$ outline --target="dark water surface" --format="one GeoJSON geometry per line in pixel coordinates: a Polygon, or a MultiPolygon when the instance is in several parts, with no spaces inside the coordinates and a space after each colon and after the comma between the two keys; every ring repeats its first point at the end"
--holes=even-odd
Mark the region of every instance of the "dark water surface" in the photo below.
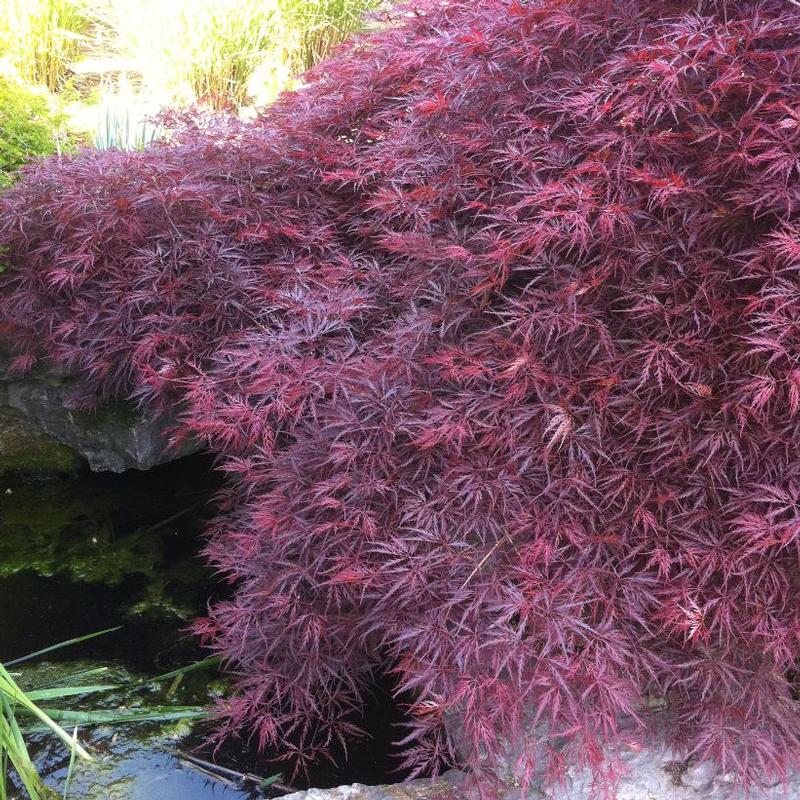
{"type": "MultiPolygon", "coordinates": [[[[84,475],[76,479],[20,483],[0,480],[0,663],[65,640],[105,628],[123,626],[117,632],[47,655],[47,664],[23,668],[19,681],[42,686],[39,670],[73,672],[102,664],[122,676],[155,676],[206,657],[186,628],[223,589],[199,558],[204,523],[213,513],[213,497],[221,482],[209,457],[196,456],[142,473],[84,475]]],[[[175,755],[185,751],[235,770],[267,777],[281,770],[243,743],[229,743],[215,754],[203,746],[203,728],[177,724],[166,728],[150,725],[85,729],[80,736],[95,756],[95,763],[79,770],[69,797],[104,800],[194,800],[264,797],[254,789],[213,779],[175,755]]],[[[377,686],[359,723],[370,737],[349,747],[349,759],[336,768],[324,763],[311,769],[307,779],[292,778],[293,788],[326,787],[352,782],[381,783],[402,779],[389,752],[404,717],[385,686],[377,686]]],[[[154,694],[148,702],[205,706],[225,688],[220,676],[206,672],[189,677],[167,700],[154,694]]],[[[31,747],[47,783],[60,790],[69,765],[64,750],[48,736],[34,735],[31,747]]],[[[98,708],[96,696],[72,707],[98,708]]]]}

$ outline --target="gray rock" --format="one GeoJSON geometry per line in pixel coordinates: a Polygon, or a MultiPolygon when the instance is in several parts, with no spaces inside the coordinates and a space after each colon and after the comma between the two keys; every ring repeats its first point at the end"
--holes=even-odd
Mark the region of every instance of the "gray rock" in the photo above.
{"type": "MultiPolygon", "coordinates": [[[[705,763],[689,765],[668,748],[663,746],[641,747],[632,743],[618,745],[606,755],[615,759],[621,773],[615,800],[745,800],[787,800],[800,797],[800,774],[791,776],[787,785],[778,784],[760,789],[751,789],[747,795],[735,785],[730,774],[721,772],[712,765],[705,763]]],[[[539,787],[547,800],[589,800],[593,799],[591,775],[587,769],[569,769],[564,787],[539,787]]]]}
{"type": "MultiPolygon", "coordinates": [[[[753,789],[746,795],[734,786],[729,775],[724,775],[710,765],[688,766],[667,748],[643,748],[632,743],[620,745],[607,755],[615,759],[622,773],[617,789],[616,800],[745,800],[794,800],[800,797],[800,775],[792,777],[787,786],[777,785],[759,790],[753,789]]],[[[428,780],[419,780],[404,784],[373,786],[355,784],[328,789],[312,789],[287,795],[283,800],[436,800],[440,798],[474,798],[478,795],[466,788],[464,775],[453,769],[435,783],[428,780]]],[[[501,800],[596,800],[604,794],[593,786],[590,771],[580,768],[568,769],[564,784],[556,787],[538,784],[523,790],[513,776],[507,776],[506,787],[500,794],[501,800]]]]}
{"type": "MultiPolygon", "coordinates": [[[[42,370],[23,378],[9,376],[0,365],[0,406],[7,419],[13,418],[16,426],[27,424],[31,434],[59,444],[86,459],[92,471],[122,472],[128,469],[143,470],[198,451],[201,444],[190,440],[177,448],[170,446],[168,430],[175,420],[168,415],[140,413],[130,404],[121,402],[107,405],[94,413],[70,410],[71,380],[55,371],[42,370]]],[[[13,452],[7,447],[3,454],[3,420],[0,414],[0,458],[14,459],[13,452]]]]}
{"type": "Polygon", "coordinates": [[[683,785],[694,788],[698,792],[706,790],[710,787],[718,776],[719,770],[714,765],[709,762],[702,762],[691,766],[686,766],[685,770],[680,777],[683,785]]]}

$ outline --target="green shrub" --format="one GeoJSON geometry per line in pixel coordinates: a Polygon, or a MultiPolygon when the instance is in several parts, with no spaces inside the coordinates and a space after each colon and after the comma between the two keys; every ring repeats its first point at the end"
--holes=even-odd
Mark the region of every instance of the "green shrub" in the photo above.
{"type": "Polygon", "coordinates": [[[0,79],[0,187],[7,187],[14,181],[17,170],[32,158],[52,154],[67,143],[59,140],[62,128],[62,116],[52,109],[47,97],[22,86],[0,79]]]}

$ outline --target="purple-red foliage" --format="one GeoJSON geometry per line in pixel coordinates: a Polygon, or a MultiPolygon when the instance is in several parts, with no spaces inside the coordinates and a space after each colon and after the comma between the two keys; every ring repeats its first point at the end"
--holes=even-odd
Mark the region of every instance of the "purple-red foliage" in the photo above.
{"type": "Polygon", "coordinates": [[[650,696],[665,697],[670,735],[694,757],[713,759],[746,781],[794,768],[800,749],[800,718],[793,693],[800,628],[800,8],[788,0],[539,0],[459,0],[403,13],[399,23],[318,67],[306,88],[283,99],[254,123],[188,127],[173,144],[134,154],[105,152],[42,162],[0,201],[0,238],[11,266],[2,284],[2,321],[13,325],[22,369],[44,356],[81,376],[85,398],[123,395],[182,409],[182,434],[202,435],[224,457],[230,479],[225,512],[213,523],[208,556],[237,589],[197,627],[237,675],[239,693],[223,705],[223,730],[253,729],[262,745],[276,745],[292,731],[301,757],[312,757],[338,735],[349,736],[350,712],[378,664],[394,664],[398,688],[413,693],[416,723],[404,744],[409,763],[421,768],[450,754],[439,725],[450,710],[462,714],[473,763],[534,723],[542,723],[602,772],[598,749],[626,719],[646,727],[650,696]]]}

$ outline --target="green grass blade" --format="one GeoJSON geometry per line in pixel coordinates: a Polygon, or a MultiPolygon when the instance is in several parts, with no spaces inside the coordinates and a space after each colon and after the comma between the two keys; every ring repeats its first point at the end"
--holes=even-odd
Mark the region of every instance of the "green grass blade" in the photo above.
{"type": "MultiPolygon", "coordinates": [[[[25,745],[11,705],[6,697],[0,693],[0,703],[3,712],[0,716],[0,747],[4,752],[19,777],[32,800],[42,800],[43,786],[25,745]]],[[[2,777],[5,782],[5,772],[2,777]]]]}
{"type": "MultiPolygon", "coordinates": [[[[70,759],[62,796],[62,800],[68,800],[69,791],[71,786],[73,776],[75,767],[75,756],[76,754],[74,746],[70,754],[70,759]]],[[[78,741],[78,727],[76,726],[73,731],[72,741],[76,746],[78,741]]]]}
{"type": "Polygon", "coordinates": [[[57,650],[76,645],[95,638],[101,636],[120,630],[122,626],[117,626],[88,634],[55,644],[5,663],[5,667],[14,666],[34,659],[40,656],[57,650]]]}
{"type": "MultiPolygon", "coordinates": [[[[40,722],[52,732],[69,748],[73,746],[69,735],[45,712],[28,699],[24,692],[17,686],[4,666],[0,664],[0,694],[4,695],[19,708],[38,718],[40,722]]],[[[79,745],[75,745],[77,754],[86,760],[91,761],[91,756],[79,745]]]]}
{"type": "MultiPolygon", "coordinates": [[[[57,722],[72,725],[90,726],[108,724],[108,725],[143,722],[163,722],[194,719],[202,719],[208,716],[208,710],[198,706],[153,706],[140,709],[131,709],[126,711],[114,710],[87,711],[48,709],[41,709],[48,717],[57,722]]],[[[41,730],[38,726],[25,729],[28,730],[41,730]]]]}
{"type": "Polygon", "coordinates": [[[76,686],[80,680],[90,677],[102,675],[109,672],[109,667],[99,667],[61,676],[54,680],[37,686],[38,689],[54,688],[66,684],[72,686],[76,686]]]}
{"type": "Polygon", "coordinates": [[[5,717],[0,717],[0,800],[7,800],[7,790],[6,788],[8,772],[8,759],[7,750],[4,744],[3,733],[3,722],[5,721],[5,717]]]}
{"type": "Polygon", "coordinates": [[[137,686],[164,681],[188,674],[199,670],[208,669],[219,666],[221,662],[221,656],[213,656],[193,663],[186,666],[157,676],[152,678],[146,678],[136,682],[137,686]]]}
{"type": "Polygon", "coordinates": [[[91,685],[62,687],[39,689],[25,692],[28,699],[33,702],[46,701],[68,697],[89,694],[105,692],[120,688],[114,684],[106,685],[91,685]]]}

